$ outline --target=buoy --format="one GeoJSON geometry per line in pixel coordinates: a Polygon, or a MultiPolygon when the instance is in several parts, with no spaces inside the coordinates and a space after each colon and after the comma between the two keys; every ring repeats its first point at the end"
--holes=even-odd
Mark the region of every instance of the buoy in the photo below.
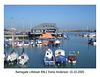
{"type": "Polygon", "coordinates": [[[77,51],[77,54],[79,54],[79,51],[77,51]]]}

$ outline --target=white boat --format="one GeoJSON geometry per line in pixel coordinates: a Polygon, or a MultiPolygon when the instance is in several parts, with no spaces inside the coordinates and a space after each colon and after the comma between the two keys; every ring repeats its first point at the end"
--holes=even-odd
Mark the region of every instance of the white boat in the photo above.
{"type": "Polygon", "coordinates": [[[68,39],[69,37],[65,34],[63,34],[63,38],[68,39]]]}
{"type": "Polygon", "coordinates": [[[39,39],[37,39],[36,42],[36,46],[42,46],[42,41],[39,39]]]}
{"type": "Polygon", "coordinates": [[[54,44],[55,46],[59,46],[60,44],[60,40],[55,40],[54,44]]]}
{"type": "Polygon", "coordinates": [[[86,37],[90,36],[87,34],[82,35],[85,37],[86,37]]]}
{"type": "Polygon", "coordinates": [[[96,37],[96,34],[94,33],[90,33],[89,36],[91,38],[96,37]]]}
{"type": "Polygon", "coordinates": [[[55,60],[52,50],[49,49],[47,50],[46,51],[44,59],[44,64],[47,65],[55,65],[55,60]]]}
{"type": "Polygon", "coordinates": [[[96,45],[96,38],[91,38],[88,40],[88,44],[90,44],[94,46],[96,45]]]}
{"type": "MultiPolygon", "coordinates": [[[[7,62],[11,63],[12,62],[16,61],[18,57],[18,51],[17,53],[14,49],[14,47],[13,45],[12,52],[11,50],[10,54],[7,55],[7,62]]],[[[11,44],[14,43],[14,31],[12,29],[12,40],[10,37],[9,41],[11,41],[11,44]]],[[[12,17],[11,20],[12,22],[12,17]]],[[[11,22],[11,24],[12,24],[12,23],[11,22]]]]}
{"type": "MultiPolygon", "coordinates": [[[[26,41],[26,42],[24,41],[24,33],[23,33],[23,42],[22,42],[23,49],[21,55],[17,58],[17,62],[18,64],[23,65],[28,62],[29,58],[28,55],[26,55],[24,50],[24,44],[29,45],[29,41],[26,41]]],[[[23,25],[24,26],[24,25],[23,25]]],[[[23,28],[24,28],[24,27],[23,28]]],[[[23,29],[24,30],[24,29],[23,29]]]]}
{"type": "Polygon", "coordinates": [[[31,46],[34,46],[35,45],[34,40],[31,40],[31,46]]]}
{"type": "Polygon", "coordinates": [[[17,60],[18,56],[18,52],[17,52],[13,49],[9,55],[8,53],[7,60],[8,62],[12,62],[17,60]]]}
{"type": "Polygon", "coordinates": [[[55,62],[59,63],[63,63],[67,61],[67,59],[65,55],[65,51],[61,49],[57,49],[55,52],[55,62]]]}
{"type": "Polygon", "coordinates": [[[4,38],[4,41],[10,41],[8,39],[4,38]]]}
{"type": "Polygon", "coordinates": [[[19,40],[17,44],[18,47],[22,47],[23,45],[23,41],[21,40],[19,40]]]}
{"type": "Polygon", "coordinates": [[[17,60],[18,64],[23,65],[28,62],[29,59],[28,55],[25,54],[24,49],[23,47],[23,50],[21,54],[22,55],[18,57],[17,60]]]}
{"type": "Polygon", "coordinates": [[[13,39],[11,38],[7,39],[10,41],[13,41],[13,39]]]}

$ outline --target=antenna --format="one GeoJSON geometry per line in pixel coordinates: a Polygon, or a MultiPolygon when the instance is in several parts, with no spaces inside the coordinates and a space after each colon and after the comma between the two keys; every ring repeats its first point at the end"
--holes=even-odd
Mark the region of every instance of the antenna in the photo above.
{"type": "Polygon", "coordinates": [[[32,24],[31,20],[30,22],[29,20],[30,24],[30,31],[31,33],[32,24]]]}

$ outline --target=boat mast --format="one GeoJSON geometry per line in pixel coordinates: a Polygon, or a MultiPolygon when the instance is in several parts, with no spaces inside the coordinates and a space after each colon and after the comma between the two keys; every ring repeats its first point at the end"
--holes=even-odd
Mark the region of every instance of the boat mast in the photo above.
{"type": "MultiPolygon", "coordinates": [[[[13,17],[11,17],[11,22],[12,34],[12,45],[14,45],[14,35],[13,24],[13,17]]],[[[11,47],[14,49],[14,46],[11,47]]]]}
{"type": "Polygon", "coordinates": [[[24,18],[22,18],[22,22],[23,34],[23,49],[24,47],[24,18]]]}
{"type": "Polygon", "coordinates": [[[11,16],[11,22],[12,34],[12,43],[13,41],[13,18],[11,16]]]}

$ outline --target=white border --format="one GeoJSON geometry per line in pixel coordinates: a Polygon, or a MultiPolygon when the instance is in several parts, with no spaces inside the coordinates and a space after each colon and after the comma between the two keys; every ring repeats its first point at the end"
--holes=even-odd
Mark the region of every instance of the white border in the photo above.
{"type": "Polygon", "coordinates": [[[78,77],[82,76],[81,77],[87,76],[86,77],[96,76],[98,75],[99,77],[100,65],[100,59],[99,61],[100,57],[99,58],[100,50],[99,52],[100,44],[99,46],[100,40],[99,42],[100,38],[100,30],[99,32],[100,26],[99,28],[100,24],[100,3],[99,5],[100,1],[98,0],[2,0],[2,1],[0,0],[0,72],[1,76],[11,77],[15,76],[18,77],[22,77],[22,75],[25,77],[28,76],[35,77],[44,76],[44,77],[48,75],[53,77],[54,76],[59,76],[57,77],[65,76],[69,77],[70,75],[70,77],[74,76],[78,77]],[[3,58],[4,57],[3,54],[4,53],[3,40],[4,34],[3,36],[4,24],[4,5],[16,5],[14,4],[19,5],[49,5],[47,4],[54,5],[96,5],[96,22],[97,38],[97,44],[96,48],[97,46],[96,50],[97,48],[96,55],[96,64],[97,62],[96,67],[96,69],[89,69],[87,68],[83,69],[79,68],[79,69],[78,68],[72,69],[66,69],[68,68],[64,69],[60,68],[62,69],[45,69],[47,68],[43,69],[4,69],[3,58]],[[41,74],[41,73],[39,74],[16,74],[15,72],[16,70],[20,70],[24,71],[29,70],[27,71],[32,70],[41,70],[39,71],[44,70],[67,70],[67,71],[71,70],[84,70],[85,73],[83,74],[68,74],[70,73],[66,74],[59,74],[61,73],[57,74],[41,74]]]}

